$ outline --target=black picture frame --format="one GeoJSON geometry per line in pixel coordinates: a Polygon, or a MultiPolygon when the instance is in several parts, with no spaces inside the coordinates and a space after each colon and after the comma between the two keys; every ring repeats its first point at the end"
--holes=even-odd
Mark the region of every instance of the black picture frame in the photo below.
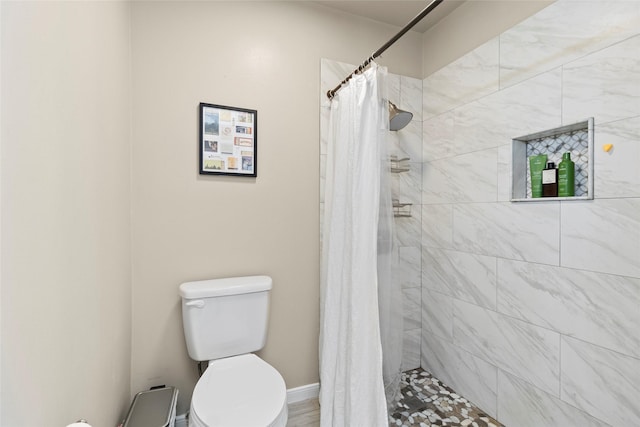
{"type": "Polygon", "coordinates": [[[205,103],[199,103],[199,174],[204,175],[227,175],[251,177],[257,177],[257,110],[205,103]]]}

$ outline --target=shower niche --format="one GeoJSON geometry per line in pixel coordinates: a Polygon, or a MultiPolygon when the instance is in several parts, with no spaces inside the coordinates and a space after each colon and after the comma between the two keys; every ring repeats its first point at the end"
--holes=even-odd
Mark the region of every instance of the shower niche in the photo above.
{"type": "Polygon", "coordinates": [[[534,202],[558,200],[590,200],[594,198],[594,173],[593,168],[594,132],[594,119],[590,118],[580,122],[524,136],[512,139],[512,179],[511,202],[534,202]],[[575,165],[575,195],[570,197],[549,197],[533,198],[531,192],[531,185],[529,157],[542,154],[547,155],[547,162],[554,162],[557,166],[560,162],[565,151],[571,153],[571,158],[575,165]]]}

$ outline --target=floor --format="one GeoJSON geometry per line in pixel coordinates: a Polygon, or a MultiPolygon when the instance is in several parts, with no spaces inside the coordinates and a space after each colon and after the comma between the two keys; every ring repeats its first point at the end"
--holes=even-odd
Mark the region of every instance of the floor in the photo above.
{"type": "Polygon", "coordinates": [[[308,400],[291,404],[288,405],[288,414],[287,427],[315,427],[320,425],[320,410],[318,398],[308,400]]]}
{"type": "MultiPolygon", "coordinates": [[[[416,369],[403,373],[401,386],[402,396],[396,409],[390,415],[390,426],[415,427],[430,427],[441,426],[456,427],[460,426],[481,427],[505,427],[501,423],[490,417],[449,387],[427,372],[421,369],[416,369]]],[[[320,410],[317,398],[289,405],[289,412],[288,427],[314,427],[320,425],[320,410]]]]}

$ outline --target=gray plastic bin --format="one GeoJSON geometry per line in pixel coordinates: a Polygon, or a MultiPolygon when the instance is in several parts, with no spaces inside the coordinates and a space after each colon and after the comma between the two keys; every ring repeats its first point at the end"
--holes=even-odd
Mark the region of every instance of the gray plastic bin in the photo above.
{"type": "Polygon", "coordinates": [[[124,427],[174,427],[175,423],[178,389],[171,387],[164,387],[138,393],[134,398],[124,423],[124,427]]]}

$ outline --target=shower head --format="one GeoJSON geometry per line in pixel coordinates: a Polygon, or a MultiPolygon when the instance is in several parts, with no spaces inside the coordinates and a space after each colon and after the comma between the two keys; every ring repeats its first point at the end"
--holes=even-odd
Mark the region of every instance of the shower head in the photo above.
{"type": "Polygon", "coordinates": [[[404,128],[413,118],[413,113],[409,112],[399,109],[396,105],[389,101],[389,111],[390,131],[397,131],[404,128]]]}

